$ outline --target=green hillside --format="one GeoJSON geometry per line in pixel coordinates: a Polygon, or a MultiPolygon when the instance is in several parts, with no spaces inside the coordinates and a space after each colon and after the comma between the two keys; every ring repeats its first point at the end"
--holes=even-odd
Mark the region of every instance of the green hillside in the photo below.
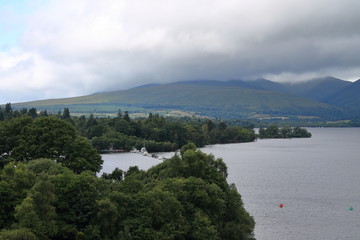
{"type": "Polygon", "coordinates": [[[353,84],[351,82],[331,77],[322,78],[314,79],[310,81],[293,84],[282,84],[285,88],[285,92],[299,96],[319,101],[323,101],[329,97],[344,89],[348,87],[353,84]]]}
{"type": "Polygon", "coordinates": [[[324,101],[335,106],[341,107],[346,113],[346,114],[352,118],[359,118],[360,114],[360,80],[356,80],[358,81],[351,83],[351,85],[347,87],[342,89],[333,95],[325,99],[324,101]]]}
{"type": "Polygon", "coordinates": [[[358,81],[352,83],[347,87],[342,89],[336,93],[325,99],[325,101],[331,104],[342,107],[351,108],[359,107],[360,105],[360,80],[356,80],[358,81]]]}
{"type": "Polygon", "coordinates": [[[188,82],[159,85],[150,85],[126,90],[96,94],[80,97],[60,99],[55,99],[14,104],[12,105],[17,108],[27,108],[34,107],[40,110],[48,109],[46,111],[56,112],[63,109],[64,107],[68,107],[72,113],[108,113],[115,112],[120,108],[123,110],[127,110],[132,113],[141,113],[161,111],[166,112],[177,110],[205,116],[227,118],[257,118],[266,116],[271,117],[285,117],[304,116],[325,118],[329,118],[340,111],[336,107],[323,103],[285,93],[247,88],[226,82],[218,82],[219,84],[209,84],[206,80],[203,84],[200,82],[188,82]]]}

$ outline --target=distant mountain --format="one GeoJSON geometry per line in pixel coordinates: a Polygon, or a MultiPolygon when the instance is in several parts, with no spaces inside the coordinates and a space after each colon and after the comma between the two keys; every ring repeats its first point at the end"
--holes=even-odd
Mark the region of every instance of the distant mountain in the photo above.
{"type": "Polygon", "coordinates": [[[337,106],[349,109],[359,109],[360,107],[360,79],[355,82],[351,83],[345,88],[340,89],[339,91],[328,97],[324,99],[324,102],[337,106]]]}
{"type": "Polygon", "coordinates": [[[286,93],[298,96],[307,98],[318,101],[325,102],[325,100],[334,95],[343,89],[348,87],[353,83],[332,77],[325,77],[323,78],[318,78],[303,82],[289,83],[291,82],[279,83],[275,82],[262,78],[250,81],[238,80],[223,81],[209,80],[204,80],[190,81],[180,82],[177,84],[186,84],[206,86],[225,86],[242,87],[250,89],[259,90],[268,90],[276,92],[286,93]]]}
{"type": "Polygon", "coordinates": [[[287,93],[288,89],[286,85],[272,82],[265,79],[259,79],[254,81],[246,81],[238,80],[226,81],[206,80],[190,81],[157,85],[147,85],[126,90],[95,94],[81,97],[61,99],[56,99],[14,104],[13,106],[17,108],[27,107],[25,108],[35,107],[39,110],[46,109],[49,111],[56,112],[63,109],[64,107],[68,107],[72,113],[116,112],[119,108],[128,109],[132,112],[139,112],[160,111],[164,112],[177,110],[194,114],[213,117],[226,118],[246,118],[287,117],[294,118],[299,117],[322,118],[330,119],[341,116],[341,109],[337,107],[321,102],[287,93]]]}
{"type": "Polygon", "coordinates": [[[236,87],[240,87],[257,90],[268,90],[280,92],[287,92],[287,88],[282,84],[274,82],[261,78],[259,79],[246,81],[242,80],[232,80],[226,81],[210,80],[206,80],[184,81],[176,83],[178,84],[188,84],[192,85],[211,86],[223,86],[236,87]]]}
{"type": "Polygon", "coordinates": [[[289,83],[285,83],[282,85],[285,92],[299,96],[319,101],[323,101],[333,95],[345,88],[349,87],[351,84],[351,82],[331,77],[324,78],[320,78],[305,82],[294,83],[294,84],[289,83]]]}

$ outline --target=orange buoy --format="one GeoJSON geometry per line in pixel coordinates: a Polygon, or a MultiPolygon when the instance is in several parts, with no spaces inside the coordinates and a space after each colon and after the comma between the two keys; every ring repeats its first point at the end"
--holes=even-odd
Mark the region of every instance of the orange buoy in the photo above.
{"type": "Polygon", "coordinates": [[[278,207],[283,208],[284,205],[282,203],[278,205],[280,206],[278,207]]]}

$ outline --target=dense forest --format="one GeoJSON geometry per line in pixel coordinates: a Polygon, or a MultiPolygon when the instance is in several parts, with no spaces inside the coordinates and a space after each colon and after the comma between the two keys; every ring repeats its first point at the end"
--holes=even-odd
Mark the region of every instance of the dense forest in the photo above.
{"type": "MultiPolygon", "coordinates": [[[[145,172],[134,166],[125,171],[116,168],[112,173],[97,177],[92,170],[77,172],[70,169],[65,162],[59,162],[49,158],[43,158],[37,159],[29,155],[27,159],[7,163],[0,171],[0,240],[8,240],[85,239],[89,240],[94,239],[136,239],[140,240],[153,239],[201,239],[205,240],[248,239],[253,239],[254,221],[244,208],[241,198],[234,185],[229,185],[226,180],[227,174],[227,167],[221,159],[216,159],[211,155],[207,155],[196,149],[195,144],[187,144],[181,149],[180,153],[145,172]]],[[[96,165],[93,161],[89,165],[96,165]]]]}
{"type": "MultiPolygon", "coordinates": [[[[198,147],[202,147],[206,144],[246,142],[254,141],[256,137],[251,124],[245,127],[233,126],[229,126],[225,123],[220,121],[216,122],[208,119],[189,119],[182,121],[178,119],[165,118],[156,114],[150,113],[147,118],[131,119],[127,111],[123,112],[119,110],[115,118],[97,118],[93,115],[76,117],[70,115],[69,109],[66,108],[61,112],[51,115],[54,118],[61,119],[66,121],[75,127],[77,134],[90,140],[93,146],[99,151],[103,150],[114,149],[129,151],[134,147],[138,149],[145,146],[149,152],[159,152],[174,151],[180,148],[189,142],[193,143],[198,147]]],[[[32,119],[37,119],[43,117],[50,116],[46,111],[39,112],[34,108],[13,111],[10,102],[2,109],[0,109],[0,120],[11,121],[21,116],[27,116],[32,119]]]]}
{"type": "Polygon", "coordinates": [[[158,115],[150,115],[147,119],[131,120],[126,112],[113,119],[104,118],[96,119],[92,116],[75,118],[70,116],[68,109],[50,116],[45,112],[38,113],[35,109],[16,111],[11,111],[11,105],[7,104],[5,109],[1,109],[0,138],[0,240],[23,240],[108,239],[217,239],[253,239],[254,221],[244,208],[241,198],[234,185],[227,183],[227,167],[223,161],[201,152],[194,143],[184,143],[190,140],[200,145],[226,134],[221,141],[247,141],[254,137],[254,131],[238,127],[228,127],[223,123],[216,124],[209,121],[202,123],[183,123],[166,120],[158,115]],[[182,146],[179,153],[146,171],[139,170],[135,165],[126,170],[116,169],[111,173],[104,173],[100,178],[96,174],[101,168],[103,162],[94,142],[102,138],[115,146],[117,142],[133,140],[127,145],[120,145],[125,148],[140,142],[163,144],[165,139],[176,147],[182,146]],[[243,134],[250,139],[238,138],[237,134],[243,134]],[[167,136],[175,137],[172,142],[167,136]]]}

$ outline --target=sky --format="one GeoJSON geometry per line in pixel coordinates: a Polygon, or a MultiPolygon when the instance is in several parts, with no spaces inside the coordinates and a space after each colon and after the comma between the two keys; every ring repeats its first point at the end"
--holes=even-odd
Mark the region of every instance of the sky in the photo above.
{"type": "Polygon", "coordinates": [[[203,0],[18,0],[0,0],[0,103],[15,102],[86,95],[91,93],[126,89],[144,84],[207,79],[219,80],[264,78],[274,81],[285,82],[296,82],[321,77],[332,76],[346,80],[354,81],[360,78],[360,1],[356,0],[203,0]]]}

